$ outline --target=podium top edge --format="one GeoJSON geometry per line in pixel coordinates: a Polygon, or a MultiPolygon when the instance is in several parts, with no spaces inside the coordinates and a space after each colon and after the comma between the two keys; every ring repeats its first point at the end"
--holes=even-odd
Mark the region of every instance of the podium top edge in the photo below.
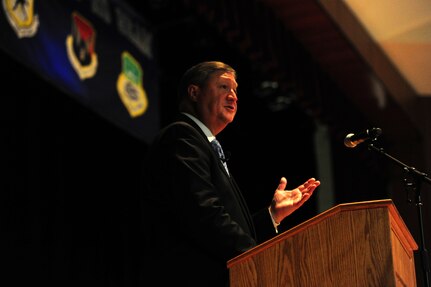
{"type": "Polygon", "coordinates": [[[267,248],[283,240],[288,236],[292,236],[300,232],[310,226],[316,224],[329,217],[341,212],[365,209],[382,208],[387,208],[397,224],[401,226],[400,230],[404,231],[403,233],[413,250],[417,249],[417,245],[413,238],[409,232],[396,207],[391,199],[383,199],[379,200],[366,201],[346,203],[342,203],[330,208],[323,212],[272,238],[247,251],[228,261],[226,266],[229,268],[245,259],[258,253],[262,250],[267,248]]]}

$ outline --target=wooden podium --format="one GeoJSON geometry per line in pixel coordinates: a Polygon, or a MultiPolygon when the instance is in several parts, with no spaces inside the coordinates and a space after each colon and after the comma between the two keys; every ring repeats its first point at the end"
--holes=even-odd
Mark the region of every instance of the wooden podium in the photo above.
{"type": "Polygon", "coordinates": [[[414,259],[414,252],[418,247],[392,201],[393,200],[382,200],[342,204],[334,207],[303,223],[283,233],[228,261],[227,265],[229,269],[231,287],[274,286],[328,287],[341,286],[383,286],[387,287],[396,286],[416,286],[416,281],[414,259]]]}

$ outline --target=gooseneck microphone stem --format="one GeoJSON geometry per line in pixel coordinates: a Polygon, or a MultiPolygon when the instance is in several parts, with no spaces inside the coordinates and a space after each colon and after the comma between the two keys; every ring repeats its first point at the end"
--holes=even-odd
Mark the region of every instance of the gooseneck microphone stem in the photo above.
{"type": "Polygon", "coordinates": [[[431,178],[426,174],[417,170],[416,168],[409,166],[385,152],[383,148],[377,148],[372,142],[368,144],[368,149],[375,151],[396,163],[399,166],[405,171],[407,175],[411,176],[415,182],[411,182],[406,179],[403,180],[406,182],[406,189],[411,188],[415,193],[415,204],[417,208],[418,217],[419,221],[420,235],[420,245],[419,249],[422,266],[425,287],[430,287],[430,268],[429,257],[428,252],[425,245],[425,240],[423,220],[423,210],[422,212],[423,205],[420,188],[423,182],[431,184],[431,178]]]}

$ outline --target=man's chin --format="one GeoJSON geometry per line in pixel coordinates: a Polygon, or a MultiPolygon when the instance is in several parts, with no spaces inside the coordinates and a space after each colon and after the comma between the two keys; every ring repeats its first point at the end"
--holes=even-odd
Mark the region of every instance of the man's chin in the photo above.
{"type": "Polygon", "coordinates": [[[226,117],[225,121],[226,123],[227,124],[228,124],[234,121],[234,117],[236,116],[229,116],[231,117],[226,117]]]}

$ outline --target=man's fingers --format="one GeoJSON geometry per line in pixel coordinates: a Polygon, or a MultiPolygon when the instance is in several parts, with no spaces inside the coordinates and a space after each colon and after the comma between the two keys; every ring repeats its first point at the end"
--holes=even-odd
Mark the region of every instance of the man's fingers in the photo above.
{"type": "Polygon", "coordinates": [[[287,183],[287,181],[285,177],[282,177],[280,180],[279,184],[277,188],[279,190],[285,190],[287,183]]]}
{"type": "Polygon", "coordinates": [[[316,187],[320,185],[320,181],[316,180],[313,178],[312,178],[308,180],[301,186],[302,188],[303,189],[314,190],[316,187]]]}

